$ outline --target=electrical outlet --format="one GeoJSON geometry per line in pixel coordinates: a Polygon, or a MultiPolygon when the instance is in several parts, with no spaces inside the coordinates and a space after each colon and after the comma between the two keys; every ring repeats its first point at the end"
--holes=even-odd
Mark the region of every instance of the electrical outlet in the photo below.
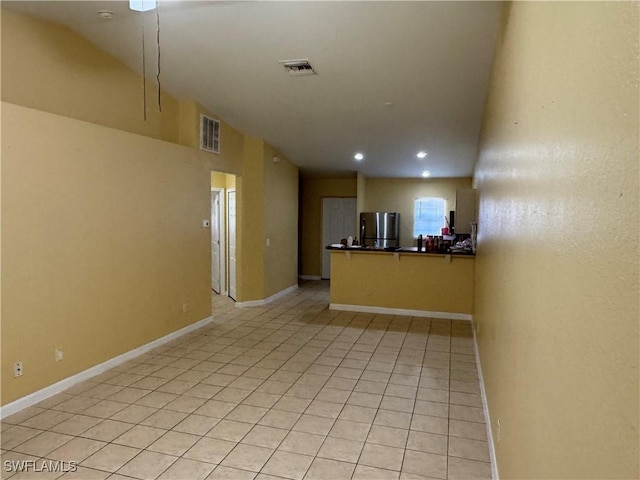
{"type": "Polygon", "coordinates": [[[501,423],[500,419],[497,420],[496,433],[496,438],[497,442],[500,442],[501,438],[501,423]]]}
{"type": "Polygon", "coordinates": [[[479,335],[480,329],[480,322],[478,321],[475,322],[476,331],[476,335],[479,335]]]}
{"type": "Polygon", "coordinates": [[[63,360],[64,354],[63,355],[63,350],[60,348],[56,348],[55,350],[54,357],[56,362],[63,360]]]}
{"type": "Polygon", "coordinates": [[[14,377],[19,377],[23,375],[23,364],[20,360],[19,362],[15,362],[13,365],[13,369],[14,377]]]}
{"type": "Polygon", "coordinates": [[[189,305],[185,303],[185,304],[182,305],[182,313],[184,314],[188,313],[189,309],[189,305]]]}

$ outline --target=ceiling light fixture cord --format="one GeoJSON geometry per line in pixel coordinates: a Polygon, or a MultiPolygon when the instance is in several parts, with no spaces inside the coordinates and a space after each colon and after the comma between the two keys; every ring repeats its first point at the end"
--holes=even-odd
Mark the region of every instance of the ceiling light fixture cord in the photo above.
{"type": "Polygon", "coordinates": [[[160,29],[159,6],[160,2],[157,0],[156,5],[156,21],[157,33],[156,37],[157,49],[157,73],[156,77],[158,88],[158,107],[160,112],[162,112],[161,91],[161,82],[160,80],[161,66],[160,59],[161,61],[160,42],[160,29]]]}
{"type": "Polygon", "coordinates": [[[143,84],[143,116],[145,122],[147,119],[146,90],[146,82],[145,47],[145,42],[144,19],[144,13],[142,12],[140,13],[141,23],[142,45],[142,62],[143,84]]]}

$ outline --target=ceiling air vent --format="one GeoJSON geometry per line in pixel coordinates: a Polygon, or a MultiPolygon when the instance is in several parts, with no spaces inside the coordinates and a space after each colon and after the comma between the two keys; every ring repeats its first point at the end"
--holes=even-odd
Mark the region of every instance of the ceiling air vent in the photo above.
{"type": "Polygon", "coordinates": [[[200,119],[200,149],[212,153],[220,153],[220,122],[217,120],[201,114],[200,119]]]}
{"type": "Polygon", "coordinates": [[[281,63],[291,76],[297,76],[316,75],[315,71],[307,59],[300,59],[298,60],[283,60],[278,63],[281,63]]]}

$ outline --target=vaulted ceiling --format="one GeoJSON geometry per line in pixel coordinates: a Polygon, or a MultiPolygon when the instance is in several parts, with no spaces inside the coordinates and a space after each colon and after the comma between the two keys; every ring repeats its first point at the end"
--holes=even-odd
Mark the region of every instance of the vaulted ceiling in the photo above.
{"type": "MultiPolygon", "coordinates": [[[[501,24],[502,2],[473,1],[257,1],[159,1],[159,11],[162,89],[177,97],[195,100],[239,130],[265,139],[297,164],[305,175],[350,175],[357,171],[372,177],[420,177],[426,169],[432,177],[470,176],[473,170],[494,52],[501,24]],[[279,61],[292,59],[308,59],[318,75],[290,76],[279,61]],[[357,151],[365,156],[360,162],[352,158],[357,151]],[[425,158],[416,158],[419,151],[428,152],[425,158]]],[[[91,1],[3,2],[4,6],[66,25],[141,73],[141,27],[144,22],[148,72],[156,72],[156,10],[142,14],[129,9],[128,2],[95,0],[91,1]],[[110,20],[98,14],[102,9],[114,13],[110,20]]]]}

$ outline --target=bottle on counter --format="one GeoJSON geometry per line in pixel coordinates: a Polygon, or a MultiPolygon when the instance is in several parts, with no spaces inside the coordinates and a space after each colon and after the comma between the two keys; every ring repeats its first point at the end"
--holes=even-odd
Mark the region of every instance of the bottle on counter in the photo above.
{"type": "Polygon", "coordinates": [[[421,233],[417,238],[417,250],[418,252],[422,251],[423,241],[423,237],[421,233]]]}

